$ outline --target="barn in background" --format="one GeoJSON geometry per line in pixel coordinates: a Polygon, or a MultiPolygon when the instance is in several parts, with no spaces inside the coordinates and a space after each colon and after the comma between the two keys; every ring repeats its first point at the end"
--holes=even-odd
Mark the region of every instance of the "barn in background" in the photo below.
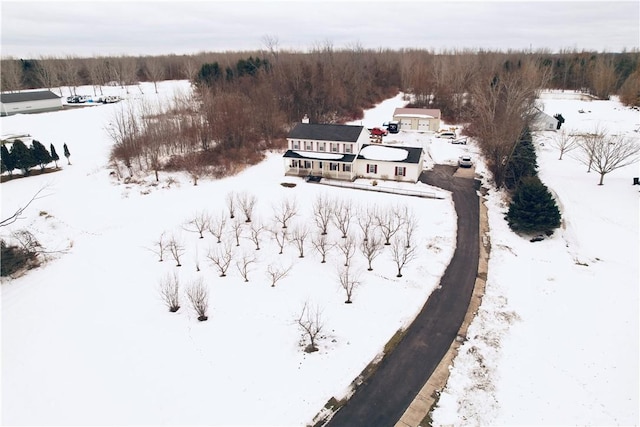
{"type": "Polygon", "coordinates": [[[62,109],[62,98],[49,90],[40,90],[36,91],[16,92],[0,93],[0,116],[5,116],[23,113],[32,113],[50,111],[54,111],[62,109]]]}

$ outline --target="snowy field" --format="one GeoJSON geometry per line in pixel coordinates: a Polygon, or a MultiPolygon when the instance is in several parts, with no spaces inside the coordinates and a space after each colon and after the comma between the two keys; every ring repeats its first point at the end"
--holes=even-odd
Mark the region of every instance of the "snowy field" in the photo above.
{"type": "MultiPolygon", "coordinates": [[[[388,339],[415,316],[437,283],[455,249],[455,214],[449,193],[419,183],[418,188],[437,193],[442,199],[425,199],[308,184],[297,178],[284,177],[282,153],[271,153],[264,161],[236,176],[216,181],[203,179],[194,187],[186,175],[159,175],[162,182],[124,185],[109,175],[108,158],[111,142],[104,130],[120,103],[59,112],[1,118],[2,134],[27,132],[46,145],[53,143],[59,152],[66,141],[71,152],[71,166],[61,159],[62,171],[1,184],[3,219],[45,185],[47,196],[35,201],[14,228],[29,228],[49,250],[67,250],[40,268],[2,285],[2,424],[83,425],[179,424],[300,426],[309,423],[330,397],[346,395],[350,383],[381,350],[388,339]],[[284,200],[295,200],[300,210],[291,225],[311,224],[312,205],[318,194],[337,201],[351,201],[354,207],[406,207],[420,219],[415,235],[419,258],[407,265],[398,279],[387,247],[368,271],[360,251],[353,256],[361,284],[354,292],[352,304],[344,304],[346,296],[336,277],[342,254],[333,248],[325,265],[309,243],[301,259],[295,246],[289,243],[281,256],[275,241],[265,232],[258,252],[245,229],[235,256],[257,255],[246,284],[233,264],[223,279],[206,256],[218,248],[211,233],[200,239],[184,226],[200,212],[222,215],[229,193],[247,192],[258,197],[254,221],[272,227],[274,209],[284,200]],[[184,297],[180,311],[170,314],[157,294],[160,279],[177,271],[183,290],[200,276],[210,289],[209,321],[199,323],[184,297]],[[295,320],[305,302],[321,309],[324,328],[318,352],[308,354],[295,320]],[[182,241],[186,250],[179,269],[167,254],[161,264],[151,249],[164,231],[182,241]],[[290,274],[272,288],[265,273],[269,267],[292,267],[290,274]]],[[[604,187],[569,154],[560,162],[557,151],[547,143],[539,146],[540,177],[557,196],[565,224],[552,238],[533,244],[510,233],[503,218],[506,208],[500,192],[488,191],[492,248],[486,296],[433,416],[435,424],[476,425],[499,424],[634,424],[638,422],[638,188],[630,185],[639,168],[636,164],[606,175],[604,187]]],[[[612,101],[575,101],[551,98],[542,100],[548,113],[563,113],[566,129],[590,130],[597,123],[637,138],[638,114],[612,101]]],[[[428,153],[427,168],[435,162],[454,164],[462,152],[478,153],[473,145],[459,146],[424,134],[402,133],[385,137],[388,144],[423,146],[428,153]]],[[[150,83],[127,94],[115,87],[108,92],[128,98],[125,102],[170,97],[177,91],[188,91],[188,82],[164,82],[156,96],[150,83]]],[[[395,107],[404,105],[401,95],[377,105],[358,123],[370,128],[390,119],[395,107]]],[[[553,132],[536,136],[539,144],[553,132]]],[[[340,241],[334,226],[329,238],[340,241]]],[[[480,163],[475,172],[486,175],[480,163]]]]}

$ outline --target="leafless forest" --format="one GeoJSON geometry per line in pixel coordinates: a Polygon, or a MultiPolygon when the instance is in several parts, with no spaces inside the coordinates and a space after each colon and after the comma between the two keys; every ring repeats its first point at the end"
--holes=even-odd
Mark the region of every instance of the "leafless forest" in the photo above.
{"type": "Polygon", "coordinates": [[[100,95],[106,86],[120,85],[127,92],[141,90],[137,83],[189,79],[195,89],[193,95],[176,95],[170,104],[123,108],[111,121],[109,133],[114,143],[112,162],[120,177],[132,177],[139,171],[159,173],[164,170],[186,170],[196,186],[200,175],[222,176],[234,173],[260,160],[265,150],[284,147],[287,131],[306,114],[316,123],[338,123],[361,118],[364,110],[400,91],[414,95],[412,107],[440,108],[447,123],[464,123],[467,134],[476,138],[497,186],[503,185],[505,163],[513,153],[514,146],[530,119],[538,92],[542,88],[580,90],[605,100],[615,94],[628,106],[640,105],[639,52],[605,53],[577,51],[554,53],[543,51],[456,51],[435,53],[427,50],[369,50],[356,46],[346,49],[336,49],[328,42],[303,53],[279,50],[277,39],[264,37],[264,49],[253,52],[234,52],[136,57],[42,57],[35,59],[2,58],[1,91],[13,91],[31,88],[48,88],[68,97],[80,86],[90,85],[95,95],[100,95]]]}

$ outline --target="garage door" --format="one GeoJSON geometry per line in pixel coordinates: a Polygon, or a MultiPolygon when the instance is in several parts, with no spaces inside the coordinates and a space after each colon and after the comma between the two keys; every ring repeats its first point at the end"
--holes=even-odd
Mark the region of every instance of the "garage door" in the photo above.
{"type": "Polygon", "coordinates": [[[422,131],[425,132],[430,130],[429,120],[425,119],[420,119],[418,122],[418,131],[422,131]]]}
{"type": "Polygon", "coordinates": [[[400,122],[400,126],[402,130],[411,130],[411,120],[409,119],[402,119],[400,122]]]}

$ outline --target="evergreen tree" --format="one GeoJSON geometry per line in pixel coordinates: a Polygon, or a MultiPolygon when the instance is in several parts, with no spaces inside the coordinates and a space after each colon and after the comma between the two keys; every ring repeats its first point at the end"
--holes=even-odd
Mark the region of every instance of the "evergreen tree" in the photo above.
{"type": "Polygon", "coordinates": [[[559,228],[561,216],[557,205],[552,195],[546,186],[541,182],[537,176],[523,178],[513,198],[506,216],[509,227],[515,232],[534,233],[543,232],[547,234],[551,234],[555,228],[559,228]]]}
{"type": "Polygon", "coordinates": [[[63,146],[64,154],[64,155],[67,159],[69,165],[71,164],[69,159],[70,155],[70,152],[68,148],[66,143],[65,142],[63,146]]]}
{"type": "Polygon", "coordinates": [[[512,190],[517,188],[521,180],[525,177],[537,176],[537,158],[534,145],[533,147],[530,131],[527,127],[517,144],[506,168],[505,175],[505,187],[512,190]]]}
{"type": "Polygon", "coordinates": [[[34,160],[36,164],[40,166],[41,171],[45,170],[46,165],[52,161],[52,158],[49,152],[43,144],[36,140],[33,140],[31,149],[34,160]]]}
{"type": "Polygon", "coordinates": [[[14,158],[6,147],[3,143],[0,150],[0,155],[2,166],[2,172],[7,171],[11,177],[13,171],[16,167],[15,163],[14,158]]]}
{"type": "Polygon", "coordinates": [[[14,141],[12,148],[10,153],[12,158],[15,163],[15,167],[22,170],[23,175],[29,175],[29,169],[37,164],[34,159],[32,151],[19,139],[14,141]]]}
{"type": "Polygon", "coordinates": [[[57,153],[53,144],[51,144],[50,147],[50,151],[52,160],[55,162],[56,169],[58,168],[57,161],[59,160],[59,156],[57,153]]]}

